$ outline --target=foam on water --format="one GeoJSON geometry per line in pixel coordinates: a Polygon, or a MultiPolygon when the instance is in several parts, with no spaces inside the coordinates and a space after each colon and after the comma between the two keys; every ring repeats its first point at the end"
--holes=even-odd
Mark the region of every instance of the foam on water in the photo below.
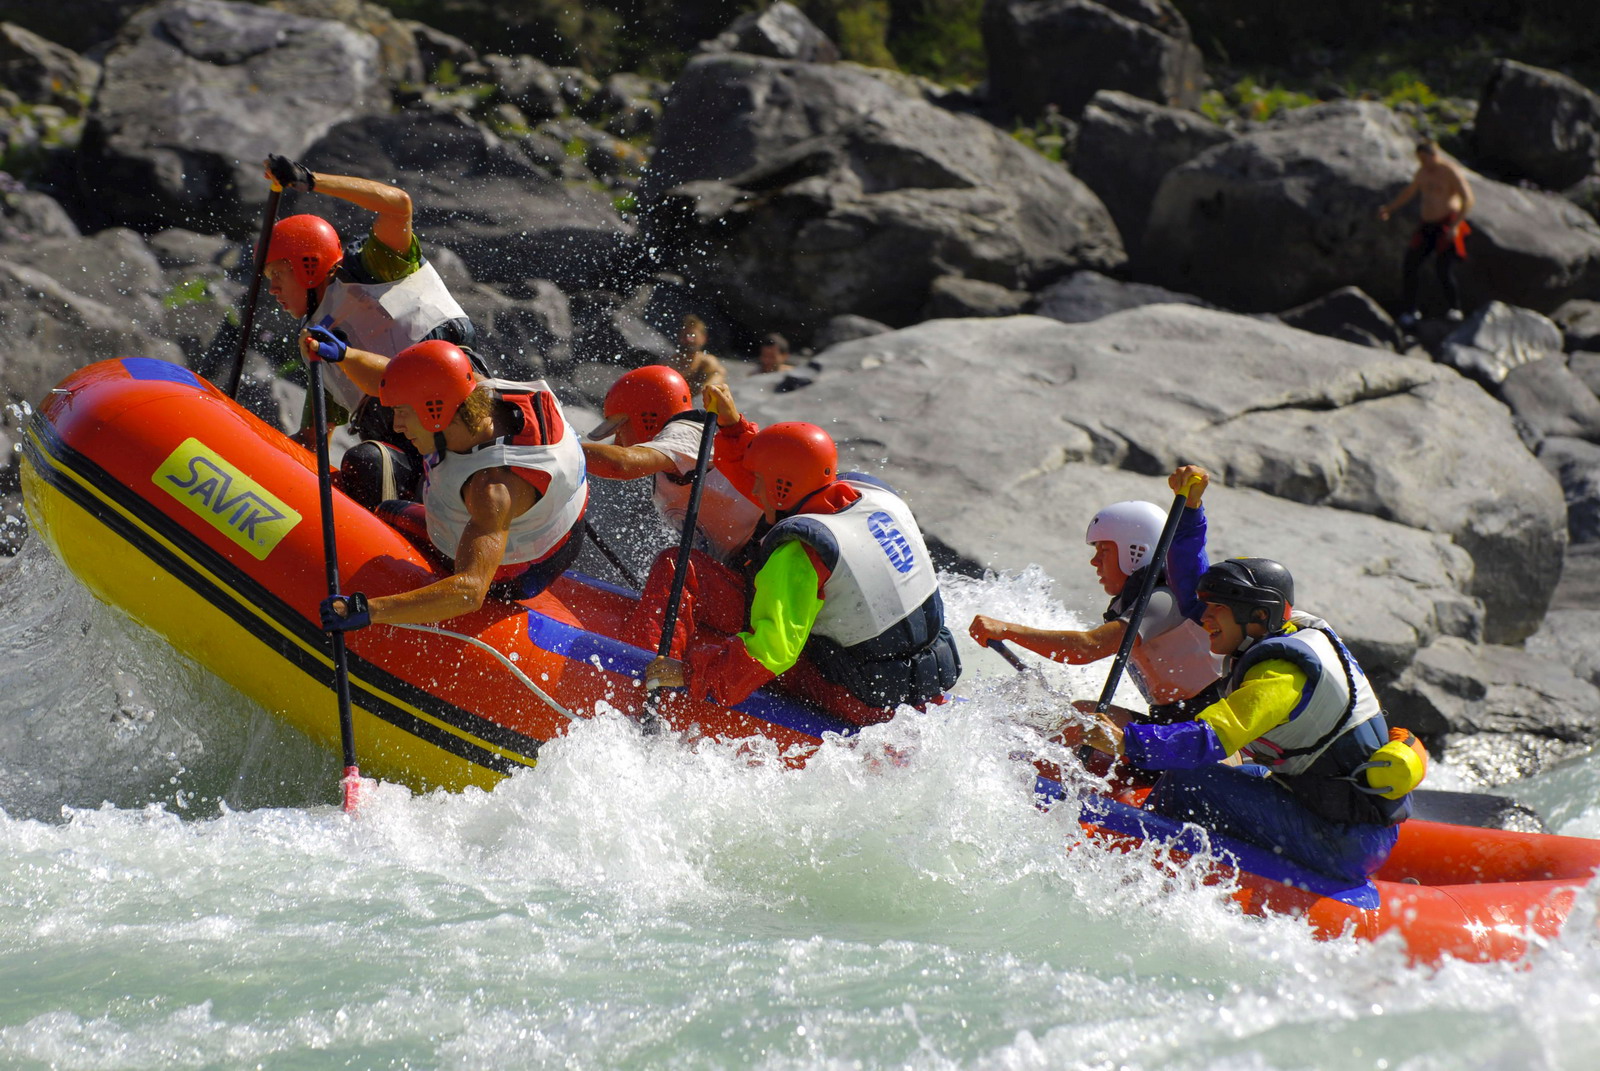
{"type": "MultiPolygon", "coordinates": [[[[784,766],[770,744],[645,738],[622,716],[589,720],[542,752],[540,765],[487,792],[415,796],[393,785],[377,786],[354,821],[330,806],[336,761],[261,720],[239,697],[77,591],[46,558],[25,556],[0,575],[11,619],[1,624],[0,765],[6,776],[0,827],[0,1065],[79,1068],[270,1067],[501,1067],[1328,1068],[1595,1067],[1600,1050],[1600,961],[1594,889],[1584,893],[1569,929],[1527,965],[1408,967],[1394,943],[1314,942],[1298,922],[1243,918],[1219,890],[1154,867],[1155,848],[1115,856],[1084,843],[1070,803],[1042,813],[1031,801],[1032,767],[1009,756],[1039,743],[1023,724],[1099,688],[1098,674],[1059,666],[1022,676],[968,645],[967,701],[825,745],[801,771],[784,766]],[[110,720],[126,699],[104,676],[120,668],[150,715],[133,735],[110,720]],[[67,747],[42,725],[51,721],[86,753],[62,770],[67,747]]],[[[949,582],[950,620],[962,626],[976,608],[1014,619],[1073,623],[1036,572],[995,580],[949,582]]],[[[1594,767],[1580,763],[1543,788],[1594,795],[1594,767]]],[[[1567,824],[1595,821],[1585,802],[1567,824]]]]}

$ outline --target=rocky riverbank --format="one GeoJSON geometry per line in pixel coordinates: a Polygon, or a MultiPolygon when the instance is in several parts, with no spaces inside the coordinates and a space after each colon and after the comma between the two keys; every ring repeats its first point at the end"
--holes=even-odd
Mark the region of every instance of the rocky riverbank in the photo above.
{"type": "MultiPolygon", "coordinates": [[[[810,384],[781,392],[759,375],[735,386],[757,420],[808,418],[829,426],[850,460],[903,488],[950,569],[1046,567],[1069,606],[1098,606],[1080,534],[1097,505],[1131,495],[1167,501],[1161,475],[1181,460],[1211,467],[1213,553],[1277,555],[1296,571],[1302,605],[1341,626],[1399,719],[1498,779],[1551,761],[1600,739],[1600,622],[1572,569],[1600,539],[1600,224],[1581,207],[1599,182],[1600,98],[1566,76],[1506,61],[1486,81],[1465,157],[1478,198],[1463,281],[1472,314],[1402,332],[1392,318],[1408,224],[1375,213],[1412,175],[1414,124],[1378,101],[1335,101],[1223,127],[1195,110],[1206,72],[1182,15],[1165,1],[989,0],[983,17],[992,77],[976,91],[837,60],[838,47],[787,3],[739,19],[666,82],[480,52],[436,27],[396,19],[375,5],[168,0],[120,7],[117,33],[79,53],[12,23],[0,25],[6,161],[30,164],[0,205],[0,382],[3,392],[0,542],[23,540],[13,446],[31,405],[71,368],[120,353],[163,357],[214,375],[231,359],[251,240],[268,194],[258,164],[269,151],[401,184],[415,198],[418,233],[507,375],[547,375],[575,405],[594,404],[616,370],[662,357],[684,312],[707,318],[717,353],[747,356],[760,332],[778,330],[817,352],[810,384]],[[1057,133],[1035,148],[1011,135],[1019,119],[1057,133]]],[[[247,366],[245,397],[272,419],[291,322],[264,304],[247,366]]],[[[363,214],[328,198],[288,194],[282,210],[323,213],[354,237],[363,214]]]]}

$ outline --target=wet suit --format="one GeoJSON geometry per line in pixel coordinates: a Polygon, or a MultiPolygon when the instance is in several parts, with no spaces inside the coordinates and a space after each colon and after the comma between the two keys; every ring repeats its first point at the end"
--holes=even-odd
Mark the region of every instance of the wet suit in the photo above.
{"type": "Polygon", "coordinates": [[[1460,304],[1456,273],[1456,266],[1466,258],[1465,239],[1471,228],[1457,213],[1451,213],[1440,220],[1421,223],[1411,238],[1403,264],[1403,288],[1405,308],[1414,312],[1418,307],[1417,302],[1421,264],[1430,254],[1435,255],[1435,269],[1439,284],[1451,310],[1460,310],[1460,304]]]}

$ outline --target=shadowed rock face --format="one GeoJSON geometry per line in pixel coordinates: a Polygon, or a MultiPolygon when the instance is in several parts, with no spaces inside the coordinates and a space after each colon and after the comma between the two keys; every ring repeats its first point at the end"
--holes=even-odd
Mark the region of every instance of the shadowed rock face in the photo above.
{"type": "Polygon", "coordinates": [[[1146,222],[1162,180],[1169,171],[1215,145],[1231,140],[1235,135],[1193,111],[1163,106],[1127,93],[1105,90],[1096,93],[1083,112],[1072,162],[1073,170],[1107,205],[1131,255],[1142,248],[1146,222]]]}
{"type": "MultiPolygon", "coordinates": [[[[564,184],[516,149],[460,115],[421,109],[392,115],[363,117],[339,125],[306,151],[305,161],[316,170],[359,175],[401,175],[415,207],[415,228],[425,240],[453,249],[480,281],[512,284],[528,277],[546,278],[567,286],[600,286],[627,267],[624,260],[634,230],[617,215],[609,197],[600,191],[564,184]]],[[[372,215],[328,197],[298,195],[283,211],[310,211],[331,219],[348,241],[364,235],[372,215]]]]}
{"type": "MultiPolygon", "coordinates": [[[[1166,174],[1153,205],[1144,243],[1147,270],[1155,282],[1245,311],[1273,311],[1305,302],[1341,286],[1356,285],[1391,308],[1400,302],[1400,263],[1415,215],[1415,202],[1387,224],[1378,221],[1375,211],[1409,182],[1416,168],[1412,137],[1390,110],[1373,102],[1326,104],[1289,113],[1256,132],[1208,150],[1166,174]]],[[[1469,306],[1491,297],[1544,311],[1600,288],[1600,224],[1564,199],[1471,176],[1477,200],[1461,283],[1469,306]]]]}
{"type": "Polygon", "coordinates": [[[1474,125],[1475,146],[1482,166],[1511,177],[1531,180],[1549,189],[1563,189],[1589,177],[1600,158],[1600,98],[1575,80],[1559,73],[1507,60],[1499,60],[1485,85],[1474,125]]]}
{"type": "Polygon", "coordinates": [[[1201,55],[1190,39],[1189,27],[1177,10],[1165,0],[986,0],[982,15],[982,30],[989,63],[989,92],[995,104],[1007,112],[1030,117],[1039,115],[1052,103],[1068,115],[1077,115],[1097,90],[1118,90],[1167,105],[1196,108],[1205,79],[1201,55]]]}
{"type": "Polygon", "coordinates": [[[169,0],[136,14],[104,61],[104,72],[84,137],[80,177],[90,201],[112,221],[144,229],[173,225],[219,229],[245,229],[268,195],[259,163],[272,151],[296,157],[326,131],[344,119],[388,107],[376,38],[339,23],[215,0],[169,0]]]}
{"type": "MultiPolygon", "coordinates": [[[[1446,590],[1423,601],[1440,606],[1433,622],[1406,624],[1419,638],[1438,632],[1469,635],[1479,627],[1462,607],[1474,597],[1484,603],[1483,634],[1498,642],[1515,642],[1536,628],[1559,575],[1567,525],[1559,486],[1521,444],[1506,409],[1451,369],[1238,316],[1184,306],[1149,306],[1073,326],[1036,317],[936,321],[838,346],[819,356],[826,371],[814,386],[794,394],[741,400],[759,420],[827,418],[854,465],[880,465],[892,483],[905,488],[930,533],[966,561],[999,568],[1042,562],[1059,578],[1081,571],[1078,524],[1052,524],[1081,474],[1106,468],[1156,476],[1183,460],[1207,465],[1223,483],[1268,493],[1293,521],[1252,531],[1296,566],[1295,539],[1321,540],[1324,530],[1361,540],[1349,527],[1378,520],[1455,543],[1446,590]],[[988,509],[997,494],[1007,503],[998,514],[988,509]],[[1290,503],[1321,509],[1296,514],[1290,503]]],[[[1382,612],[1350,603],[1334,588],[1321,607],[1332,618],[1382,612]]],[[[1380,553],[1369,565],[1376,576],[1389,571],[1380,553]]],[[[1243,539],[1230,543],[1235,553],[1254,552],[1243,539]]]]}
{"type": "Polygon", "coordinates": [[[1114,226],[1100,201],[1068,172],[979,120],[947,112],[853,69],[728,56],[696,59],[672,91],[663,123],[663,139],[645,188],[662,190],[649,222],[652,238],[671,250],[685,276],[714,292],[735,316],[807,339],[831,317],[852,314],[900,326],[920,319],[935,279],[955,275],[1014,289],[1029,288],[1079,267],[1113,268],[1125,258],[1114,226]]]}

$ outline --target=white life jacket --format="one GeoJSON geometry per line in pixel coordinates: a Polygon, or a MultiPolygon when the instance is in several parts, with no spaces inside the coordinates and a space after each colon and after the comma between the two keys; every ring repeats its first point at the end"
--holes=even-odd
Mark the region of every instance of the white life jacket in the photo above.
{"type": "MultiPolygon", "coordinates": [[[[504,467],[542,471],[550,475],[550,484],[532,508],[512,520],[503,565],[539,561],[551,554],[584,515],[588,494],[585,460],[577,435],[564,415],[559,416],[560,427],[540,429],[531,397],[536,391],[548,392],[555,398],[545,381],[521,382],[490,379],[481,380],[524,413],[525,426],[517,435],[502,437],[463,453],[451,452],[428,459],[423,493],[428,535],[437,549],[453,558],[470,518],[461,493],[468,479],[486,469],[504,467]]],[[[555,410],[561,415],[559,400],[555,410]]]]}
{"type": "Polygon", "coordinates": [[[1148,617],[1141,623],[1140,634],[1133,647],[1129,662],[1131,673],[1142,694],[1150,704],[1170,704],[1196,695],[1223,676],[1223,661],[1210,650],[1210,635],[1196,622],[1174,611],[1167,619],[1156,623],[1155,630],[1145,627],[1148,617]]]}
{"type": "Polygon", "coordinates": [[[860,474],[849,474],[842,480],[862,496],[837,514],[800,514],[779,520],[762,540],[762,558],[784,543],[796,539],[808,545],[831,571],[822,589],[823,604],[803,651],[826,679],[842,686],[868,706],[891,709],[903,703],[917,705],[932,701],[954,685],[960,674],[960,658],[945,622],[936,574],[910,508],[885,485],[860,474]]]}
{"type": "MultiPolygon", "coordinates": [[[[418,270],[394,282],[362,283],[345,278],[342,270],[326,287],[319,305],[307,322],[338,332],[350,346],[389,357],[423,339],[449,320],[468,318],[432,265],[424,260],[418,270]]],[[[352,412],[365,396],[338,364],[324,365],[324,386],[336,402],[352,412]]]]}
{"type": "Polygon", "coordinates": [[[813,627],[813,634],[823,636],[844,647],[852,647],[883,634],[917,610],[937,591],[937,577],[919,529],[906,503],[882,485],[849,478],[842,481],[860,493],[861,498],[835,514],[804,514],[781,519],[762,541],[765,552],[791,538],[799,538],[815,549],[831,573],[823,587],[824,604],[813,627]]]}
{"type": "Polygon", "coordinates": [[[1227,689],[1231,693],[1251,666],[1268,659],[1280,659],[1292,663],[1307,676],[1306,691],[1296,715],[1241,748],[1247,758],[1270,768],[1276,774],[1291,776],[1303,773],[1344,734],[1382,714],[1380,704],[1363,671],[1325,621],[1308,615],[1294,614],[1295,631],[1268,636],[1249,646],[1236,660],[1229,675],[1227,689]]]}
{"type": "MultiPolygon", "coordinates": [[[[709,466],[705,476],[696,523],[696,528],[706,551],[719,561],[729,564],[748,543],[763,514],[762,509],[747,497],[713,464],[709,466]]],[[[652,501],[662,518],[677,532],[681,532],[692,489],[692,462],[689,474],[663,472],[655,474],[652,501]]],[[[691,411],[668,419],[668,427],[679,420],[700,428],[699,413],[691,411]]],[[[680,455],[673,451],[666,454],[676,462],[680,455]]],[[[654,441],[642,445],[655,446],[654,441]]]]}

